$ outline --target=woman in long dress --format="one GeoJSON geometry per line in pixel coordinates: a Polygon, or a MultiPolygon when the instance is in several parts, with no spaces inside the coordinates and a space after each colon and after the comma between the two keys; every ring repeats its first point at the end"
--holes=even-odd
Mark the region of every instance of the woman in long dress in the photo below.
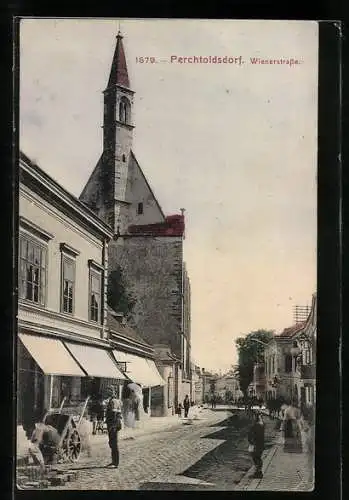
{"type": "Polygon", "coordinates": [[[301,421],[301,411],[297,408],[296,404],[293,400],[284,411],[283,421],[282,426],[284,437],[284,451],[291,453],[302,453],[301,421]]]}

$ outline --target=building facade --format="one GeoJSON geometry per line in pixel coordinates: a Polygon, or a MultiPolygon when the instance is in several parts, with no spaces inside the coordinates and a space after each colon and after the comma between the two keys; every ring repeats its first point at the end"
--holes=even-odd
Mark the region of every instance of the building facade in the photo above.
{"type": "Polygon", "coordinates": [[[193,362],[191,371],[192,377],[192,391],[191,400],[197,405],[202,404],[203,402],[203,383],[201,375],[201,371],[200,367],[196,365],[193,362]]]}
{"type": "Polygon", "coordinates": [[[31,429],[33,421],[39,420],[45,409],[58,408],[64,402],[65,406],[79,406],[89,396],[99,393],[103,394],[106,387],[111,384],[117,387],[120,396],[124,383],[135,382],[142,385],[146,414],[150,415],[154,405],[151,399],[151,389],[165,384],[155,365],[155,350],[125,323],[121,317],[107,306],[108,245],[113,233],[109,227],[81,202],[66,191],[28,158],[21,153],[20,163],[18,273],[18,326],[17,347],[18,381],[17,402],[17,422],[27,432],[31,429]]]}
{"type": "Polygon", "coordinates": [[[162,397],[165,412],[170,411],[174,413],[176,407],[185,395],[191,393],[190,336],[190,284],[183,257],[184,233],[184,213],[166,216],[156,198],[132,150],[134,124],[133,109],[134,93],[130,85],[122,37],[118,33],[109,79],[104,95],[103,150],[102,154],[79,198],[111,227],[115,235],[109,246],[109,279],[113,280],[122,275],[127,290],[132,296],[132,306],[128,312],[128,323],[151,345],[166,345],[172,356],[179,360],[175,364],[173,405],[169,410],[165,402],[168,398],[167,387],[163,387],[162,397]]]}
{"type": "Polygon", "coordinates": [[[314,294],[309,315],[306,321],[299,322],[291,327],[285,329],[279,335],[275,335],[266,347],[264,352],[265,360],[265,393],[266,399],[276,398],[280,396],[289,399],[295,400],[301,407],[315,405],[316,383],[316,359],[317,305],[316,294],[314,294]]]}
{"type": "Polygon", "coordinates": [[[298,324],[284,329],[279,335],[275,335],[273,339],[268,344],[265,349],[265,392],[266,399],[274,399],[278,397],[289,399],[296,399],[298,402],[299,394],[299,375],[295,370],[296,362],[294,356],[292,355],[293,337],[298,331],[302,330],[303,323],[298,324]]]}
{"type": "Polygon", "coordinates": [[[205,404],[211,401],[216,392],[216,381],[218,378],[218,376],[208,371],[204,368],[201,369],[202,391],[202,400],[205,404]]]}
{"type": "Polygon", "coordinates": [[[293,339],[293,344],[295,348],[296,359],[295,370],[299,377],[299,397],[301,407],[310,406],[315,406],[316,400],[316,349],[317,327],[317,295],[313,294],[309,316],[305,322],[303,328],[297,332],[293,339]]]}
{"type": "Polygon", "coordinates": [[[126,378],[118,368],[109,348],[106,325],[106,285],[108,266],[108,245],[112,232],[109,227],[79,201],[66,191],[22,153],[20,160],[18,268],[18,314],[17,357],[18,367],[17,422],[26,427],[46,409],[60,406],[64,397],[68,401],[77,401],[98,389],[96,385],[100,379],[105,378],[122,381],[126,378]]]}
{"type": "Polygon", "coordinates": [[[229,402],[236,401],[240,396],[240,390],[238,378],[233,369],[229,372],[219,376],[215,380],[215,392],[217,397],[219,401],[224,402],[229,402]]]}

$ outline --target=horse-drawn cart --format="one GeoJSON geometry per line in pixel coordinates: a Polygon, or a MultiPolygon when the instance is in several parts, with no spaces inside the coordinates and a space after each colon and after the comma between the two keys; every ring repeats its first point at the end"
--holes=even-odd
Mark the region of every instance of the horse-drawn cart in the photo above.
{"type": "MultiPolygon", "coordinates": [[[[64,398],[60,408],[50,410],[44,415],[43,423],[56,429],[60,437],[57,447],[57,451],[60,459],[66,461],[75,462],[79,460],[81,449],[81,437],[79,432],[79,428],[85,413],[89,398],[87,398],[84,403],[81,410],[80,415],[78,415],[78,411],[76,407],[71,408],[67,407],[63,410],[65,399],[64,398]]],[[[41,447],[44,457],[45,455],[45,443],[42,443],[41,447]]]]}

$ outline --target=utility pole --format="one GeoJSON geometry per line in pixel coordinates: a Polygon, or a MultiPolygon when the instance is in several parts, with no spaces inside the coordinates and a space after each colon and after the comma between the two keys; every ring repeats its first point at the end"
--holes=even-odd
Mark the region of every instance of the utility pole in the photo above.
{"type": "Polygon", "coordinates": [[[311,308],[309,305],[305,306],[295,305],[293,309],[293,311],[294,323],[297,324],[301,323],[307,320],[311,310],[311,308]]]}

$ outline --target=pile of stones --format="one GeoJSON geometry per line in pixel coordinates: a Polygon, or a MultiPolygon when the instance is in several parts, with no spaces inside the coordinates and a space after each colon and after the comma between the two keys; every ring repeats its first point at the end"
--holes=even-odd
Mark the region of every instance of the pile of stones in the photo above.
{"type": "Polygon", "coordinates": [[[43,472],[38,465],[23,465],[21,466],[17,466],[17,474],[16,481],[18,489],[43,489],[48,488],[51,486],[61,486],[68,482],[78,480],[78,471],[74,470],[66,470],[64,471],[50,466],[46,466],[43,472]]]}

